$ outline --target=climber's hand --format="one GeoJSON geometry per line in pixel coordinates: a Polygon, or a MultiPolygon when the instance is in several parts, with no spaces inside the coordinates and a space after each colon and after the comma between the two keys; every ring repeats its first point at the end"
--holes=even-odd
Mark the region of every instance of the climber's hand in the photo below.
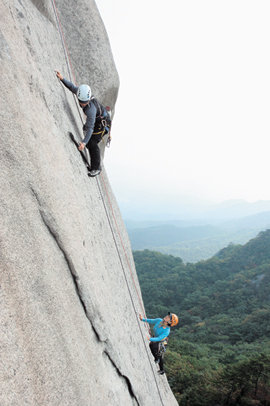
{"type": "Polygon", "coordinates": [[[59,71],[55,70],[57,78],[58,77],[61,81],[63,78],[63,76],[59,71]]]}
{"type": "Polygon", "coordinates": [[[139,314],[139,319],[142,320],[143,318],[141,314],[139,314]]]}
{"type": "Polygon", "coordinates": [[[150,336],[147,336],[147,340],[150,341],[150,336]]]}
{"type": "Polygon", "coordinates": [[[80,145],[78,147],[79,151],[81,151],[85,148],[85,144],[84,143],[80,143],[80,145]]]}

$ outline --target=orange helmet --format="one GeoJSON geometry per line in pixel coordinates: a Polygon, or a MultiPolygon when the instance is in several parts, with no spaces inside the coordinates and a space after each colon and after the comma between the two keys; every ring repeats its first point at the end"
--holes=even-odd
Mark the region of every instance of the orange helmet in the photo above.
{"type": "Polygon", "coordinates": [[[176,325],[177,325],[179,320],[178,321],[178,316],[175,314],[169,312],[168,314],[170,317],[170,326],[172,327],[176,325]]]}

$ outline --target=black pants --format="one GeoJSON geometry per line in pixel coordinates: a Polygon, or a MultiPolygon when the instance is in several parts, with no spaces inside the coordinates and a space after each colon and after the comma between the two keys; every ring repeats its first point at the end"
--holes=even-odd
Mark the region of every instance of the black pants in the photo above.
{"type": "Polygon", "coordinates": [[[161,355],[160,357],[159,350],[159,342],[150,342],[150,349],[155,359],[155,361],[159,360],[159,366],[161,371],[163,371],[163,359],[161,355]]]}
{"type": "Polygon", "coordinates": [[[101,140],[103,134],[101,133],[97,134],[93,133],[90,140],[87,145],[87,147],[89,151],[91,162],[91,170],[96,170],[100,169],[100,164],[101,160],[100,155],[100,150],[98,144],[101,140]]]}

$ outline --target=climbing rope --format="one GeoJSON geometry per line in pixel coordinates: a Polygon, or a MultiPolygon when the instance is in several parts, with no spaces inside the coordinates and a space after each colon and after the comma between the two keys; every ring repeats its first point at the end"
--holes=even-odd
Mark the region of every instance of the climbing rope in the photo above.
{"type": "Polygon", "coordinates": [[[139,293],[137,288],[135,280],[133,274],[130,262],[128,258],[126,250],[121,235],[115,215],[110,197],[108,191],[106,187],[106,184],[103,177],[102,172],[100,175],[108,201],[111,209],[111,211],[114,221],[117,231],[124,253],[132,279],[137,295],[139,300],[140,306],[144,315],[144,318],[146,318],[146,315],[144,311],[144,307],[139,293]]]}
{"type": "MultiPolygon", "coordinates": [[[[158,384],[153,366],[151,361],[142,330],[141,323],[138,318],[138,315],[126,274],[125,269],[119,249],[109,214],[102,191],[100,183],[96,176],[96,181],[100,196],[103,203],[104,208],[105,212],[119,258],[123,274],[127,287],[136,319],[144,345],[146,352],[153,374],[159,396],[162,405],[164,405],[158,384]]],[[[146,317],[143,304],[139,293],[136,284],[133,274],[131,265],[127,255],[118,225],[114,212],[113,208],[105,182],[103,177],[101,173],[102,184],[106,194],[114,221],[121,244],[131,276],[140,305],[140,306],[145,319],[146,317]]],[[[69,75],[69,79],[76,84],[74,71],[73,71],[68,50],[59,16],[58,10],[56,6],[55,0],[51,0],[52,5],[55,16],[62,45],[64,51],[65,59],[69,75]]],[[[75,103],[82,123],[83,125],[83,119],[80,111],[74,94],[73,94],[75,103]]],[[[150,332],[150,328],[148,325],[149,330],[150,332]]]]}
{"type": "MultiPolygon", "coordinates": [[[[66,64],[70,81],[76,84],[74,71],[70,62],[70,57],[68,52],[68,48],[66,44],[64,35],[60,19],[58,10],[56,6],[55,0],[51,0],[53,9],[55,16],[58,28],[58,32],[59,32],[62,44],[62,46],[64,53],[66,64]]],[[[73,98],[82,123],[83,123],[83,119],[78,104],[76,97],[72,92],[73,98]]]]}
{"type": "Polygon", "coordinates": [[[100,186],[99,182],[97,182],[100,193],[103,203],[106,214],[113,238],[116,248],[120,261],[124,277],[128,290],[132,305],[135,315],[136,321],[138,325],[141,336],[145,349],[150,366],[152,370],[157,389],[161,403],[164,406],[164,405],[161,394],[159,388],[155,373],[149,354],[142,330],[141,325],[141,323],[138,318],[136,308],[129,285],[126,274],[124,270],[124,267],[120,253],[115,236],[109,216],[109,215],[100,186]]]}
{"type": "MultiPolygon", "coordinates": [[[[69,79],[76,84],[75,75],[70,60],[70,58],[65,40],[63,31],[59,16],[59,13],[54,0],[52,0],[52,3],[56,19],[58,26],[64,52],[66,63],[68,69],[69,75],[69,79]]],[[[121,237],[121,233],[118,227],[118,224],[115,217],[113,207],[102,175],[101,174],[103,184],[111,209],[111,210],[116,227],[125,256],[132,279],[138,298],[140,304],[141,310],[145,319],[146,317],[142,301],[135,282],[132,270],[131,265],[126,252],[123,241],[121,237]]],[[[101,197],[103,197],[98,180],[98,177],[96,179],[101,197]]],[[[82,123],[83,125],[83,120],[80,113],[80,117],[82,123]]],[[[105,202],[103,198],[103,203],[105,206],[105,202]]],[[[78,105],[76,101],[77,109],[78,105]]],[[[76,100],[74,93],[73,95],[76,100]]],[[[81,111],[78,109],[79,113],[81,111]]]]}

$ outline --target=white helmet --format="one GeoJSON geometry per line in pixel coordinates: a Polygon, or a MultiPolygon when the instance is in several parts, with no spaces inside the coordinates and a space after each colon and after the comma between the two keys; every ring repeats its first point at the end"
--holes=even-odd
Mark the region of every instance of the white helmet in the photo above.
{"type": "Polygon", "coordinates": [[[90,100],[91,96],[91,88],[87,85],[84,84],[80,85],[77,91],[77,95],[79,102],[86,103],[90,100]]]}

